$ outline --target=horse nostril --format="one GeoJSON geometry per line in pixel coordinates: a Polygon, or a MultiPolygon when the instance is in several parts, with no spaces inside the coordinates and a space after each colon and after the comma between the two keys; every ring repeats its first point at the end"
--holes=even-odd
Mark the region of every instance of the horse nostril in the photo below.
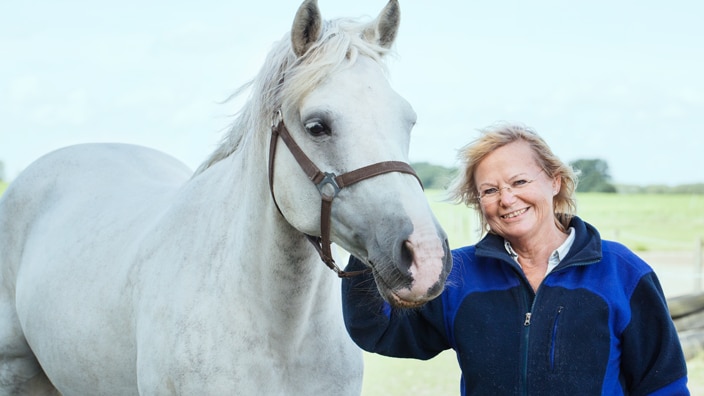
{"type": "Polygon", "coordinates": [[[413,246],[410,241],[406,240],[401,246],[401,257],[400,255],[401,260],[398,264],[399,268],[408,271],[412,265],[414,253],[413,252],[413,246]]]}

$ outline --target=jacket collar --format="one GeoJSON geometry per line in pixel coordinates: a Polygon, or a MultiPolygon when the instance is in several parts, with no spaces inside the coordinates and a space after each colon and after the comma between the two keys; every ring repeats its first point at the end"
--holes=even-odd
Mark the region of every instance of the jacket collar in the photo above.
{"type": "MultiPolygon", "coordinates": [[[[574,216],[570,222],[570,226],[575,228],[575,240],[571,248],[557,268],[577,264],[592,264],[600,261],[602,257],[601,238],[597,229],[577,216],[574,216]]],[[[509,261],[513,263],[513,260],[504,247],[504,239],[496,234],[487,234],[481,241],[476,244],[476,255],[486,257],[509,261]]]]}

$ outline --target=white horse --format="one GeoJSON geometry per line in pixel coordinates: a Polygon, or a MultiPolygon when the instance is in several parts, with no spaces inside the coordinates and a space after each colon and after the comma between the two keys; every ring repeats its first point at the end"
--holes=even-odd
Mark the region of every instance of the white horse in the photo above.
{"type": "Polygon", "coordinates": [[[81,145],[58,150],[36,161],[13,182],[0,202],[0,394],[129,395],[183,394],[188,395],[341,395],[361,393],[362,356],[345,333],[339,299],[339,280],[321,263],[317,249],[330,267],[337,268],[329,256],[330,240],[367,262],[383,295],[393,304],[406,307],[419,305],[440,294],[451,263],[446,237],[429,208],[421,187],[406,163],[410,131],[416,119],[412,107],[389,86],[381,60],[396,36],[399,17],[398,0],[391,0],[378,18],[366,23],[345,19],[322,22],[315,0],[306,0],[296,15],[291,32],[271,51],[264,67],[251,85],[252,94],[223,143],[194,174],[174,158],[147,148],[119,144],[81,145]]]}

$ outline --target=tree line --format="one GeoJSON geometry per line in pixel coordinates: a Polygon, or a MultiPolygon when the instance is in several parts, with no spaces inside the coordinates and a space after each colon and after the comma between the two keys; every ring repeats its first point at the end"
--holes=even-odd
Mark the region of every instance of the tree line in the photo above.
{"type": "MultiPolygon", "coordinates": [[[[580,159],[569,163],[579,174],[577,192],[625,193],[670,194],[704,194],[704,183],[688,184],[675,186],[659,185],[651,185],[645,186],[614,184],[611,179],[607,162],[600,159],[580,159]]],[[[440,166],[426,162],[411,163],[426,189],[446,189],[457,172],[457,168],[440,166]]],[[[8,181],[4,179],[4,164],[0,160],[0,183],[8,181]]]]}
{"type": "MultiPolygon", "coordinates": [[[[631,185],[613,184],[607,162],[601,159],[579,159],[569,163],[578,174],[578,181],[577,192],[625,193],[672,194],[704,194],[704,183],[680,185],[676,186],[658,185],[639,186],[631,185]]],[[[437,165],[426,162],[416,162],[411,164],[417,173],[426,189],[446,189],[457,173],[457,168],[437,165]]]]}

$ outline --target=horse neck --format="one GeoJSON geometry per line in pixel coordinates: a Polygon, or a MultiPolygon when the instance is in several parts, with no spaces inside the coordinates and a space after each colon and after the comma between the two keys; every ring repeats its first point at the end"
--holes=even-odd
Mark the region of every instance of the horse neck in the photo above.
{"type": "MultiPolygon", "coordinates": [[[[272,317],[281,318],[286,323],[277,323],[289,339],[294,328],[304,329],[317,321],[311,321],[313,315],[339,316],[340,306],[337,300],[339,282],[333,273],[327,269],[303,234],[289,225],[278,211],[269,191],[267,166],[262,153],[258,158],[249,158],[241,153],[235,153],[199,175],[197,179],[203,178],[202,183],[207,184],[206,190],[215,191],[202,199],[212,208],[221,208],[219,213],[212,213],[212,222],[222,223],[214,228],[225,230],[223,243],[227,246],[229,262],[224,264],[228,274],[219,274],[236,282],[232,287],[236,290],[250,290],[247,303],[256,305],[272,317]]],[[[248,147],[250,151],[265,153],[265,142],[252,142],[258,148],[248,147]]]]}

